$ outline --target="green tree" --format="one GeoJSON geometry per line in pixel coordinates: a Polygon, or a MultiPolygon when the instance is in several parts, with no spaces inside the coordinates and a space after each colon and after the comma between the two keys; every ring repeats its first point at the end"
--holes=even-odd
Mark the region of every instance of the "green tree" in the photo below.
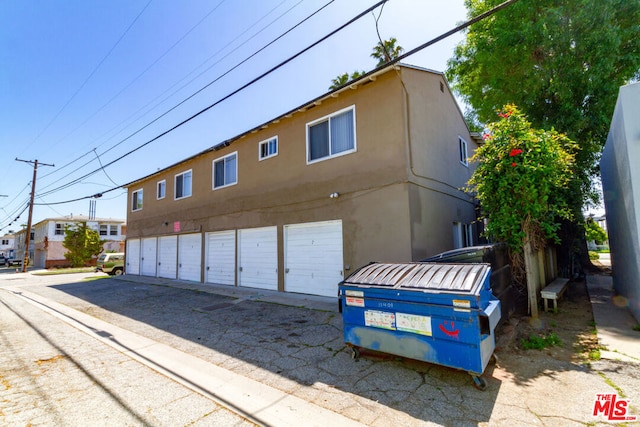
{"type": "Polygon", "coordinates": [[[86,221],[79,224],[65,227],[63,245],[67,250],[64,256],[71,263],[72,267],[80,267],[86,265],[93,257],[98,255],[102,251],[104,242],[100,237],[98,232],[87,227],[86,221]]]}
{"type": "Polygon", "coordinates": [[[564,196],[570,187],[571,171],[574,160],[575,143],[557,132],[534,129],[523,114],[513,105],[507,105],[499,115],[501,119],[487,126],[488,132],[484,135],[485,143],[481,145],[472,158],[478,165],[470,179],[468,191],[475,193],[482,207],[482,215],[488,219],[486,233],[495,240],[507,242],[511,250],[513,263],[517,274],[525,270],[521,255],[525,243],[529,243],[534,251],[545,247],[548,240],[558,241],[559,219],[570,219],[572,214],[564,196]]]}
{"type": "Polygon", "coordinates": [[[342,74],[333,79],[332,78],[332,83],[328,90],[333,90],[338,88],[338,87],[342,86],[352,80],[354,80],[364,75],[366,73],[363,71],[355,71],[350,75],[347,73],[342,74]]]}
{"type": "Polygon", "coordinates": [[[586,240],[595,242],[598,245],[602,245],[608,238],[606,231],[595,221],[590,216],[586,221],[585,226],[586,240]]]}
{"type": "Polygon", "coordinates": [[[373,49],[373,51],[370,56],[378,61],[375,67],[379,67],[384,64],[390,61],[399,57],[404,51],[404,50],[401,46],[397,44],[397,40],[395,37],[391,37],[389,40],[379,41],[373,49]]]}
{"type": "MultiPolygon", "coordinates": [[[[571,183],[572,191],[567,191],[567,201],[576,219],[565,227],[564,240],[566,253],[576,239],[584,235],[577,222],[585,202],[596,202],[597,196],[592,185],[592,178],[598,173],[597,161],[607,136],[619,87],[640,76],[640,0],[539,0],[517,2],[492,16],[469,27],[464,41],[456,47],[453,58],[449,60],[446,76],[454,89],[473,110],[482,123],[492,121],[496,110],[509,103],[517,105],[537,129],[557,129],[579,144],[572,173],[577,179],[571,183]]],[[[475,16],[502,2],[502,0],[465,0],[469,16],[475,16]]],[[[584,262],[586,255],[586,244],[581,244],[584,262]]]]}

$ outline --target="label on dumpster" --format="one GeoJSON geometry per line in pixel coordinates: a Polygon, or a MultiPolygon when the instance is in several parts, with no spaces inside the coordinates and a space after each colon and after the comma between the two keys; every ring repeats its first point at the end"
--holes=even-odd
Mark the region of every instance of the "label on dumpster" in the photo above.
{"type": "Polygon", "coordinates": [[[346,305],[351,306],[365,307],[365,303],[364,298],[359,298],[346,296],[346,305]]]}
{"type": "Polygon", "coordinates": [[[454,311],[458,311],[469,312],[470,310],[470,301],[466,300],[453,300],[454,311]]]}
{"type": "Polygon", "coordinates": [[[397,330],[419,334],[428,336],[432,336],[431,320],[431,316],[424,316],[402,313],[396,313],[396,324],[397,330]]]}
{"type": "Polygon", "coordinates": [[[349,290],[345,290],[345,295],[347,296],[362,297],[364,296],[364,292],[362,291],[349,290]]]}
{"type": "Polygon", "coordinates": [[[395,323],[395,314],[391,313],[373,310],[367,310],[364,312],[365,318],[365,325],[367,326],[386,329],[392,330],[396,330],[395,323]]]}

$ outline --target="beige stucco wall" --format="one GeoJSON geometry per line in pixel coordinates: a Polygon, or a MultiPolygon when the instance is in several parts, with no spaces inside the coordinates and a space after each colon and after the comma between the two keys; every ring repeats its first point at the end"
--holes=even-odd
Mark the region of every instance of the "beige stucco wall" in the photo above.
{"type": "Polygon", "coordinates": [[[457,132],[466,139],[471,152],[473,143],[450,94],[440,92],[441,75],[402,68],[403,83],[416,94],[406,98],[399,72],[391,71],[377,77],[375,81],[343,92],[303,111],[299,111],[244,137],[217,151],[208,152],[128,186],[128,238],[135,238],[174,234],[174,223],[179,222],[180,233],[216,231],[278,225],[280,276],[283,270],[283,225],[341,219],[343,226],[344,265],[352,270],[371,261],[401,261],[418,260],[437,251],[452,249],[452,221],[473,222],[473,207],[456,187],[466,182],[468,170],[452,168],[441,156],[451,156],[457,166],[458,153],[457,132]],[[306,163],[306,124],[354,104],[356,109],[356,152],[311,164],[306,163]],[[212,191],[212,161],[235,151],[238,156],[238,184],[212,191]],[[174,201],[174,176],[192,169],[192,197],[174,201]],[[278,156],[258,161],[258,143],[278,135],[278,156]],[[131,192],[144,189],[143,210],[131,212],[131,192]],[[156,200],[156,184],[162,180],[166,180],[166,198],[156,200]],[[442,144],[446,140],[447,148],[435,149],[432,144],[442,144]],[[421,101],[421,97],[436,97],[428,102],[421,101]],[[340,193],[339,198],[329,198],[330,193],[340,193]],[[455,186],[442,184],[453,179],[455,186]]]}

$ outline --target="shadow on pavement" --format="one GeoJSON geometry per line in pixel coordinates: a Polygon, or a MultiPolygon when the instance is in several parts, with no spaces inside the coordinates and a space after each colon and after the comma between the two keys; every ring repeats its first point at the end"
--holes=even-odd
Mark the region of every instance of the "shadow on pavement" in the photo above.
{"type": "Polygon", "coordinates": [[[360,360],[353,360],[343,341],[342,318],[338,311],[325,311],[220,295],[202,285],[196,290],[163,285],[107,279],[51,286],[64,294],[56,293],[47,297],[118,326],[168,345],[212,363],[364,422],[372,424],[379,415],[378,404],[407,414],[414,418],[449,425],[475,425],[489,421],[504,380],[526,385],[540,376],[551,375],[564,370],[586,370],[583,366],[571,362],[574,342],[564,341],[562,347],[543,351],[520,351],[518,344],[524,333],[549,329],[562,330],[562,339],[568,341],[584,332],[581,325],[590,314],[580,309],[583,303],[580,289],[569,290],[558,314],[545,314],[538,325],[510,321],[498,333],[497,365],[490,363],[484,375],[489,387],[482,392],[475,389],[468,373],[436,365],[363,350],[360,360]],[[357,411],[370,411],[372,419],[355,416],[357,411]],[[569,312],[573,319],[560,329],[569,312]]]}

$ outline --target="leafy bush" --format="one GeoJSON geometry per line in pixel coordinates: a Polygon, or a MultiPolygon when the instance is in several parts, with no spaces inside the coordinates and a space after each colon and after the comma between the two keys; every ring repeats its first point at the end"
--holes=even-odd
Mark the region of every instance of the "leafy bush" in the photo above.
{"type": "Polygon", "coordinates": [[[599,258],[599,254],[597,252],[593,251],[589,251],[588,253],[589,255],[589,259],[592,260],[598,260],[599,258]]]}
{"type": "Polygon", "coordinates": [[[522,348],[526,350],[533,349],[541,350],[548,347],[557,346],[561,346],[561,341],[555,333],[550,334],[546,336],[529,335],[531,336],[527,339],[522,338],[521,343],[522,348]]]}

